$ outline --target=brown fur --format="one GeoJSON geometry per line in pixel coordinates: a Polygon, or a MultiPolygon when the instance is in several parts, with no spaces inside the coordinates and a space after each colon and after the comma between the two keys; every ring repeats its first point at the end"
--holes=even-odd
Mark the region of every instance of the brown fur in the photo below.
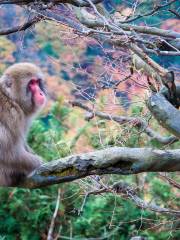
{"type": "Polygon", "coordinates": [[[42,159],[38,156],[32,153],[32,152],[27,145],[26,140],[26,135],[30,124],[32,119],[39,110],[32,101],[32,97],[30,93],[27,92],[27,86],[29,81],[33,78],[43,78],[43,75],[40,69],[34,65],[29,63],[18,63],[20,64],[15,64],[8,68],[0,79],[0,186],[13,186],[18,185],[21,180],[30,173],[42,163],[42,159]]]}

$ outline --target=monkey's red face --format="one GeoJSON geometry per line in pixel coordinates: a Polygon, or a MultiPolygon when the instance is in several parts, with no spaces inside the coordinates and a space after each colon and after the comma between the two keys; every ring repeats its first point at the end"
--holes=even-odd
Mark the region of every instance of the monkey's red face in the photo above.
{"type": "Polygon", "coordinates": [[[43,88],[42,81],[41,79],[31,79],[28,85],[29,91],[31,92],[32,96],[32,100],[36,106],[40,107],[45,104],[46,99],[43,88]]]}
{"type": "Polygon", "coordinates": [[[5,91],[9,94],[10,98],[17,103],[24,112],[26,116],[32,115],[30,116],[32,116],[36,114],[45,104],[47,97],[46,85],[44,79],[44,75],[41,70],[41,69],[36,66],[36,65],[29,63],[17,63],[8,68],[0,79],[0,85],[2,84],[3,87],[5,91]]]}

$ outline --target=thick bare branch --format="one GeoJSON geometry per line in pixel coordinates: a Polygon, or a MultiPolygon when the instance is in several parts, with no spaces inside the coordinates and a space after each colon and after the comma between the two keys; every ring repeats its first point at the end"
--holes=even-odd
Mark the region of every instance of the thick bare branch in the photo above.
{"type": "Polygon", "coordinates": [[[80,23],[74,19],[68,18],[62,14],[63,15],[53,13],[53,12],[49,10],[45,10],[43,11],[38,11],[39,15],[42,15],[40,16],[44,17],[49,20],[58,22],[59,23],[65,25],[82,34],[88,32],[88,30],[86,26],[84,26],[80,23]]]}
{"type": "Polygon", "coordinates": [[[132,54],[132,64],[134,68],[134,70],[136,70],[140,71],[144,73],[148,76],[154,79],[159,83],[163,82],[162,81],[160,76],[158,72],[156,71],[140,57],[137,54],[133,53],[132,54]]]}
{"type": "Polygon", "coordinates": [[[153,115],[160,124],[162,126],[165,128],[174,135],[179,138],[180,138],[180,112],[165,98],[162,94],[158,93],[157,94],[153,94],[147,101],[147,105],[149,109],[153,115]]]}
{"type": "Polygon", "coordinates": [[[0,34],[1,36],[3,35],[7,35],[17,32],[24,31],[32,26],[38,22],[40,22],[43,18],[43,16],[35,16],[35,17],[29,20],[23,24],[13,27],[0,30],[0,34]]]}
{"type": "Polygon", "coordinates": [[[155,70],[154,71],[158,72],[160,76],[164,79],[168,73],[168,71],[162,67],[151,58],[145,53],[144,52],[142,49],[135,44],[130,44],[130,47],[132,51],[151,67],[155,70]]]}
{"type": "Polygon", "coordinates": [[[170,94],[171,102],[174,106],[179,107],[179,105],[176,93],[176,86],[174,80],[174,73],[172,72],[170,72],[162,67],[151,58],[139,47],[135,44],[131,43],[129,47],[140,59],[139,63],[140,61],[145,67],[144,66],[144,70],[148,70],[153,69],[152,73],[149,74],[153,75],[153,74],[155,75],[155,79],[159,81],[160,84],[162,84],[168,88],[170,94]]]}
{"type": "Polygon", "coordinates": [[[180,150],[157,150],[149,148],[139,148],[117,147],[114,147],[106,149],[88,153],[70,156],[44,164],[36,170],[19,185],[19,187],[32,188],[37,188],[58,183],[69,182],[81,178],[92,175],[113,174],[121,174],[125,175],[130,174],[134,174],[144,172],[167,172],[180,171],[180,150]]]}
{"type": "Polygon", "coordinates": [[[121,23],[117,25],[123,29],[123,30],[130,31],[134,30],[135,31],[141,33],[148,34],[170,38],[180,38],[180,33],[173,31],[169,30],[165,30],[154,27],[140,26],[132,25],[128,24],[124,24],[121,23]]]}
{"type": "MultiPolygon", "coordinates": [[[[116,25],[121,28],[125,31],[134,31],[138,33],[146,34],[151,35],[165,37],[165,38],[180,39],[180,33],[173,31],[169,30],[165,30],[154,27],[142,26],[138,26],[129,24],[119,23],[121,22],[116,22],[116,25]]],[[[96,28],[97,27],[102,27],[106,26],[102,19],[92,19],[84,18],[80,21],[88,27],[96,28]]]]}
{"type": "MultiPolygon", "coordinates": [[[[83,0],[54,0],[52,1],[42,0],[41,3],[48,4],[46,3],[52,2],[52,3],[57,5],[62,3],[66,3],[76,6],[81,7],[90,6],[88,2],[83,0]]],[[[34,4],[35,1],[33,0],[0,0],[0,4],[14,4],[21,5],[34,4]]],[[[91,1],[95,4],[102,2],[102,0],[93,0],[91,1]]]]}

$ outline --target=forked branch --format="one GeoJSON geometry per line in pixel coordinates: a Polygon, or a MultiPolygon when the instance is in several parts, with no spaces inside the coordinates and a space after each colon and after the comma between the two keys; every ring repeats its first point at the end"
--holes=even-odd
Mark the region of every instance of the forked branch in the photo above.
{"type": "MultiPolygon", "coordinates": [[[[126,123],[128,124],[132,124],[132,126],[136,128],[140,131],[146,133],[150,138],[155,140],[162,144],[166,145],[167,144],[171,144],[179,140],[178,139],[178,138],[174,136],[164,137],[159,134],[148,126],[148,124],[146,121],[139,117],[120,116],[113,115],[97,111],[88,107],[88,106],[77,100],[73,100],[75,101],[71,101],[71,104],[87,111],[92,114],[91,119],[94,117],[96,116],[102,119],[104,119],[116,122],[121,125],[126,123]]],[[[86,119],[89,120],[91,120],[90,119],[86,119]]]]}

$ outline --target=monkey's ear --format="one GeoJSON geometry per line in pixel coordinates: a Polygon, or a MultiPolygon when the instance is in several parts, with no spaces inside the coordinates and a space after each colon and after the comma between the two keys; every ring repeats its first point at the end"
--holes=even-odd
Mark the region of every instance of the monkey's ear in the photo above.
{"type": "Polygon", "coordinates": [[[9,88],[12,86],[12,78],[11,80],[10,76],[6,75],[4,77],[4,82],[6,87],[9,88]]]}

